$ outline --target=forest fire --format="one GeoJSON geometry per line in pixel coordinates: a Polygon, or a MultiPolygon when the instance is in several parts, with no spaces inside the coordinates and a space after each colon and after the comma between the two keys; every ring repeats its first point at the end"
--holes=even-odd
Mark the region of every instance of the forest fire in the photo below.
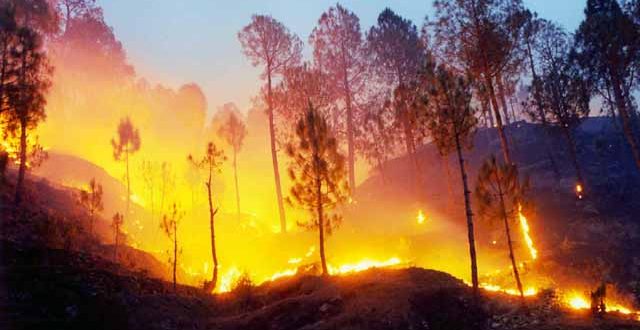
{"type": "Polygon", "coordinates": [[[588,0],[570,1],[568,16],[529,1],[432,0],[428,9],[407,1],[401,11],[373,2],[348,8],[339,3],[322,9],[288,0],[279,5],[241,6],[236,2],[149,3],[134,1],[54,0],[0,0],[0,270],[0,308],[0,328],[5,328],[5,314],[16,318],[16,328],[50,315],[69,328],[88,328],[76,323],[105,319],[123,322],[107,329],[143,328],[134,322],[164,318],[168,327],[152,324],[147,328],[250,328],[256,324],[273,329],[384,328],[477,328],[478,321],[494,330],[518,329],[571,329],[589,322],[619,328],[605,322],[640,320],[640,229],[639,225],[640,150],[633,121],[639,107],[634,97],[640,89],[640,0],[588,0]]]}
{"type": "Polygon", "coordinates": [[[532,239],[530,233],[530,227],[527,220],[526,216],[522,213],[522,206],[520,203],[518,206],[518,217],[520,224],[524,240],[526,244],[531,257],[534,260],[536,260],[538,256],[538,252],[535,247],[532,239]]]}
{"type": "MultiPolygon", "coordinates": [[[[347,263],[334,266],[330,264],[328,265],[330,274],[337,276],[360,272],[375,268],[388,268],[400,265],[402,264],[401,258],[393,257],[386,260],[379,261],[369,258],[365,258],[355,263],[347,263]]],[[[232,290],[234,284],[242,274],[237,267],[231,267],[222,277],[217,292],[222,293],[228,292],[232,290]]],[[[299,268],[292,268],[276,272],[265,278],[256,281],[257,285],[263,283],[297,275],[299,272],[299,268]]],[[[293,258],[288,261],[291,263],[299,263],[298,258],[293,258]]]]}

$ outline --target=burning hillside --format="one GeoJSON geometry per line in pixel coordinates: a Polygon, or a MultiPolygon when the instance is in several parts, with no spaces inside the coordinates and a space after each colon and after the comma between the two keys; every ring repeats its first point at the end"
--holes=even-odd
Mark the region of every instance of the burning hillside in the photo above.
{"type": "MultiPolygon", "coordinates": [[[[10,321],[0,309],[0,324],[20,328],[93,326],[108,317],[108,328],[319,329],[344,328],[387,329],[425,329],[637,327],[640,323],[640,147],[637,97],[640,62],[640,0],[587,0],[574,32],[531,11],[523,1],[434,0],[427,12],[411,3],[409,19],[390,8],[381,8],[376,18],[337,4],[320,13],[306,3],[283,21],[269,14],[257,14],[236,3],[188,3],[100,3],[94,0],[0,0],[0,294],[0,307],[9,309],[10,321]],[[135,12],[134,26],[113,14],[124,6],[126,15],[135,12]],[[291,24],[291,16],[313,25],[291,24]],[[155,26],[149,35],[131,35],[155,26]],[[162,50],[152,47],[160,35],[162,50]]],[[[300,4],[281,5],[285,13],[300,4]]]]}

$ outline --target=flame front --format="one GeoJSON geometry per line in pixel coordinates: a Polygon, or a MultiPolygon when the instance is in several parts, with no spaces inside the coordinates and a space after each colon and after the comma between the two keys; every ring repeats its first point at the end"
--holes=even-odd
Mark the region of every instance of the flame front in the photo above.
{"type": "Polygon", "coordinates": [[[422,210],[419,210],[417,217],[416,217],[418,225],[419,224],[423,224],[425,222],[426,218],[422,210]]]}
{"type": "Polygon", "coordinates": [[[537,259],[538,252],[535,247],[533,240],[530,235],[530,228],[526,216],[522,212],[522,206],[520,203],[518,206],[518,216],[520,223],[523,235],[525,241],[531,256],[533,260],[537,259]]]}

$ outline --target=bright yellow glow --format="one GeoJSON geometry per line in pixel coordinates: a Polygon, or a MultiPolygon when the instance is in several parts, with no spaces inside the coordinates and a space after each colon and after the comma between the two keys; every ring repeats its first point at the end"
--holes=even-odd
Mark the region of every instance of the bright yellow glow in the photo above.
{"type": "Polygon", "coordinates": [[[297,269],[288,269],[283,271],[277,272],[270,277],[269,281],[273,281],[280,278],[293,276],[297,274],[297,269]]]}
{"type": "Polygon", "coordinates": [[[523,235],[525,241],[531,256],[533,260],[537,259],[538,252],[535,247],[533,240],[530,235],[530,228],[526,217],[522,212],[522,206],[520,203],[518,206],[518,216],[520,223],[523,235]]]}
{"type": "MultiPolygon", "coordinates": [[[[510,295],[519,296],[520,294],[518,290],[517,289],[509,288],[502,288],[501,286],[493,284],[486,283],[482,283],[478,286],[485,290],[492,292],[499,292],[504,293],[510,295]]],[[[536,288],[530,287],[527,288],[523,290],[523,295],[526,296],[535,296],[538,292],[536,288]]]]}
{"type": "Polygon", "coordinates": [[[566,302],[569,307],[573,309],[586,309],[590,308],[590,304],[589,303],[585,297],[577,293],[572,293],[568,298],[566,302]]]}
{"type": "Polygon", "coordinates": [[[372,268],[378,268],[389,267],[401,264],[401,261],[398,257],[393,257],[385,261],[379,261],[368,259],[364,259],[354,264],[345,264],[335,267],[328,265],[329,273],[333,275],[338,274],[344,274],[361,271],[372,268]]]}
{"type": "Polygon", "coordinates": [[[234,266],[233,266],[229,268],[229,270],[224,273],[220,279],[220,281],[217,292],[219,293],[223,293],[231,291],[235,282],[240,276],[241,274],[238,268],[234,266]]]}
{"type": "Polygon", "coordinates": [[[418,224],[423,224],[425,222],[426,218],[422,210],[419,210],[418,214],[416,219],[418,224]]]}

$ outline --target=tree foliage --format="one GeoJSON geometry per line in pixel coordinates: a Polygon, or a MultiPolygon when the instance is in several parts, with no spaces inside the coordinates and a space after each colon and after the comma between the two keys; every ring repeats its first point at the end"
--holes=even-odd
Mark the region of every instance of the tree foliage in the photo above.
{"type": "Polygon", "coordinates": [[[91,235],[95,234],[94,233],[94,227],[95,215],[103,211],[104,210],[103,195],[103,189],[102,185],[95,180],[93,177],[89,183],[88,189],[81,189],[79,196],[79,200],[80,204],[84,206],[89,212],[90,230],[91,235]]]}
{"type": "Polygon", "coordinates": [[[511,230],[511,224],[516,221],[518,213],[521,209],[529,186],[527,179],[523,183],[518,176],[517,168],[511,164],[499,164],[495,156],[491,156],[482,166],[479,172],[476,185],[475,196],[477,201],[479,217],[496,221],[503,222],[505,230],[505,234],[514,276],[521,297],[524,297],[523,288],[521,281],[514,251],[511,230]]]}
{"type": "Polygon", "coordinates": [[[471,89],[472,83],[468,78],[457,75],[443,65],[438,66],[432,61],[428,59],[421,72],[420,77],[422,89],[420,96],[420,105],[425,113],[426,125],[434,142],[442,155],[449,155],[454,149],[457,153],[462,182],[465,205],[472,283],[475,295],[477,295],[479,285],[475,241],[474,224],[465,164],[462,152],[463,145],[471,141],[477,122],[475,115],[476,109],[471,105],[472,93],[471,89]]]}
{"type": "Polygon", "coordinates": [[[311,215],[311,220],[299,222],[299,225],[310,230],[317,230],[319,234],[320,251],[323,274],[328,275],[324,249],[325,239],[325,233],[329,235],[341,223],[341,216],[333,211],[347,199],[349,186],[346,180],[345,158],[338,151],[337,142],[329,128],[325,118],[317,112],[311,103],[309,103],[307,113],[297,123],[295,140],[287,145],[287,153],[291,160],[289,167],[289,175],[292,181],[291,194],[287,199],[289,203],[307,210],[311,215]]]}

